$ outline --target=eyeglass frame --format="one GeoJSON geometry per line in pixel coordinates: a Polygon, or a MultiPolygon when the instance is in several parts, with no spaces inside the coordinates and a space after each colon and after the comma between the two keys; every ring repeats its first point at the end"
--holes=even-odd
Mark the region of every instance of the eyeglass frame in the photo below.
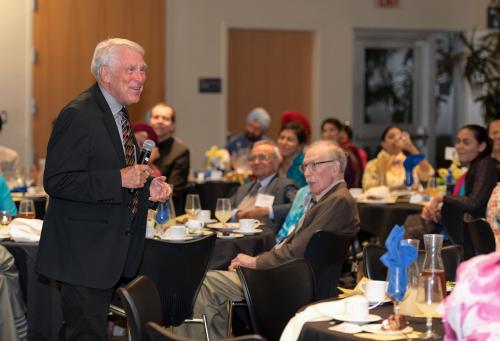
{"type": "Polygon", "coordinates": [[[332,159],[330,160],[318,161],[314,162],[310,162],[306,164],[303,163],[299,165],[299,169],[302,173],[306,173],[305,172],[308,167],[313,172],[317,171],[319,165],[320,165],[336,161],[338,161],[338,159],[332,159]]]}

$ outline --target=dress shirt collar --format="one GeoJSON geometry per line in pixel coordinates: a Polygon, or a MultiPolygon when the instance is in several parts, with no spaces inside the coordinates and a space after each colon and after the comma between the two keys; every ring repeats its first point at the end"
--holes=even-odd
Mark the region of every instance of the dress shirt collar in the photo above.
{"type": "Polygon", "coordinates": [[[266,187],[272,180],[276,175],[277,177],[277,173],[273,173],[273,174],[261,180],[257,180],[256,182],[260,183],[261,187],[262,188],[266,187]]]}
{"type": "Polygon", "coordinates": [[[333,182],[329,187],[328,187],[320,193],[318,195],[314,195],[313,193],[312,198],[313,198],[315,202],[319,202],[322,198],[324,196],[334,187],[340,183],[344,182],[345,184],[345,180],[343,179],[333,182]]]}
{"type": "Polygon", "coordinates": [[[121,119],[121,115],[119,115],[123,106],[110,94],[99,84],[98,84],[101,91],[115,119],[117,118],[117,114],[121,119]]]}

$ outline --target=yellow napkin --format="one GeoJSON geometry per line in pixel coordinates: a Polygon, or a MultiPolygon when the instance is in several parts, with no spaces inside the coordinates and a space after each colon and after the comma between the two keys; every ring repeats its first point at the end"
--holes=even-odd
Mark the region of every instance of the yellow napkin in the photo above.
{"type": "Polygon", "coordinates": [[[395,340],[408,339],[406,338],[412,339],[416,339],[420,338],[421,334],[421,333],[414,331],[412,331],[412,332],[404,334],[388,335],[384,335],[373,333],[362,333],[354,334],[354,336],[361,338],[375,340],[395,340]]]}
{"type": "Polygon", "coordinates": [[[364,277],[357,283],[357,284],[355,288],[353,289],[349,289],[338,287],[338,288],[341,292],[341,294],[339,294],[339,298],[344,298],[349,297],[355,295],[364,295],[364,291],[361,289],[361,285],[367,281],[368,281],[368,278],[364,277]]]}

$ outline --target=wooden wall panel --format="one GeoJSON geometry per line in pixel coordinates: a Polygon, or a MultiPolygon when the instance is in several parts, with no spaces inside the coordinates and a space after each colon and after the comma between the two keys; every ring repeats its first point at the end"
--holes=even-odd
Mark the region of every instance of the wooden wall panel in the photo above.
{"type": "Polygon", "coordinates": [[[244,130],[246,116],[252,108],[259,106],[265,108],[270,114],[272,118],[272,128],[267,134],[271,137],[276,137],[279,131],[280,114],[285,110],[293,110],[301,112],[307,117],[311,115],[313,39],[313,32],[298,31],[231,29],[229,33],[228,98],[228,120],[227,125],[230,133],[234,134],[244,130]]]}
{"type": "Polygon", "coordinates": [[[123,37],[137,42],[143,46],[146,52],[145,59],[148,65],[147,79],[141,102],[130,107],[132,121],[144,120],[144,115],[155,103],[164,99],[165,90],[166,0],[38,0],[38,6],[34,16],[34,44],[39,56],[34,66],[34,97],[36,101],[36,112],[33,119],[34,149],[37,157],[45,157],[47,141],[51,131],[52,123],[62,107],[95,81],[90,72],[90,64],[94,49],[98,42],[110,37],[123,37]]]}

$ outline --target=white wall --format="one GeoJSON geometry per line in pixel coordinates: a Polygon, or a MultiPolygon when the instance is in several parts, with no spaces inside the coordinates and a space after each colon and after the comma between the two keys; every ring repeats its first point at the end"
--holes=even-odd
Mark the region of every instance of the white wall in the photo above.
{"type": "Polygon", "coordinates": [[[4,125],[0,137],[0,144],[18,150],[21,164],[29,166],[32,162],[33,156],[30,100],[32,91],[31,43],[32,39],[32,15],[31,8],[32,0],[0,0],[0,12],[2,16],[0,23],[0,43],[2,47],[0,55],[0,110],[8,111],[8,123],[4,125]]]}
{"type": "MultiPolygon", "coordinates": [[[[479,29],[484,29],[487,4],[490,0],[401,0],[399,9],[375,9],[373,0],[167,0],[167,98],[178,110],[178,135],[186,141],[192,150],[193,168],[201,167],[202,152],[212,144],[224,145],[226,130],[226,39],[228,27],[313,30],[316,35],[316,45],[313,122],[316,137],[319,123],[327,115],[335,115],[343,119],[349,119],[352,105],[352,46],[353,28],[360,27],[417,29],[470,30],[475,26],[479,29]],[[221,77],[223,81],[223,94],[198,94],[197,88],[198,77],[221,77]]],[[[0,0],[0,11],[3,15],[0,24],[0,45],[2,49],[0,56],[0,110],[8,110],[10,120],[0,135],[0,143],[19,151],[23,164],[30,165],[32,158],[31,108],[32,78],[31,54],[32,38],[32,0],[0,0]]]]}
{"type": "Polygon", "coordinates": [[[226,101],[227,79],[226,74],[227,32],[228,28],[293,29],[315,31],[316,43],[313,121],[313,127],[317,138],[320,121],[327,116],[334,115],[343,119],[350,119],[352,107],[353,28],[388,28],[454,30],[471,30],[474,25],[484,28],[488,0],[400,0],[400,7],[396,9],[375,9],[373,0],[173,0],[167,1],[167,82],[166,99],[178,110],[178,134],[191,148],[193,169],[200,168],[204,150],[213,144],[224,145],[226,133],[226,101]],[[197,89],[198,77],[222,77],[223,90],[222,94],[198,94],[197,89]]]}

